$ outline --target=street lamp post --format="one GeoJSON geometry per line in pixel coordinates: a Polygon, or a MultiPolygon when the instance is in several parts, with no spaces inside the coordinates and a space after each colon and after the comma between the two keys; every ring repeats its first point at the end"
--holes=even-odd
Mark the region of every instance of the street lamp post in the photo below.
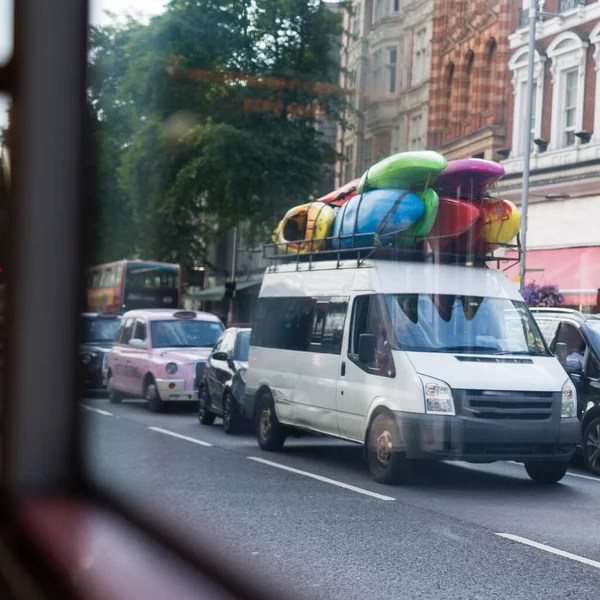
{"type": "Polygon", "coordinates": [[[519,269],[520,280],[519,284],[521,292],[525,284],[527,241],[527,227],[530,167],[531,145],[532,140],[533,104],[535,51],[536,26],[538,17],[563,17],[562,15],[538,10],[537,0],[531,0],[531,5],[529,9],[529,35],[528,58],[528,72],[527,76],[525,133],[523,137],[524,142],[523,155],[523,178],[521,212],[521,225],[520,238],[522,254],[519,269]]]}

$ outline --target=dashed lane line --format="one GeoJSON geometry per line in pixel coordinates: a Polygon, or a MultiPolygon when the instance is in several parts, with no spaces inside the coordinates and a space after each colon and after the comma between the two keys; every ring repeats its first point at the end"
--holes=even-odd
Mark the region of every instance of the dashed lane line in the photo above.
{"type": "Polygon", "coordinates": [[[600,562],[565,551],[518,536],[506,533],[497,533],[495,535],[526,545],[563,557],[575,561],[600,569],[600,562]]]}
{"type": "Polygon", "coordinates": [[[86,410],[100,414],[104,416],[114,416],[113,413],[94,407],[93,407],[83,404],[80,406],[86,410]]]}
{"type": "Polygon", "coordinates": [[[274,462],[264,459],[258,457],[248,456],[248,459],[259,463],[274,467],[294,473],[320,481],[326,483],[345,489],[381,500],[386,501],[395,501],[395,498],[374,492],[335,480],[319,475],[294,468],[274,462]]]}
{"type": "Polygon", "coordinates": [[[157,432],[190,442],[203,446],[208,447],[213,447],[213,444],[194,438],[184,435],[180,434],[158,427],[151,426],[147,429],[157,432]]]}

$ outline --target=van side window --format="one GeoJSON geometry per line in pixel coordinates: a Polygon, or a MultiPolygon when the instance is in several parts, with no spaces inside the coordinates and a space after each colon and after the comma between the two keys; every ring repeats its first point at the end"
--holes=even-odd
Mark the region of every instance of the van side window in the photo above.
{"type": "Polygon", "coordinates": [[[355,298],[352,315],[349,349],[349,358],[364,370],[376,375],[394,377],[393,363],[390,350],[389,337],[383,316],[376,295],[364,295],[355,298]],[[376,339],[376,358],[374,362],[366,365],[360,363],[358,357],[358,346],[360,335],[365,333],[374,335],[376,339]]]}
{"type": "Polygon", "coordinates": [[[587,345],[580,331],[574,325],[563,322],[560,325],[556,339],[556,343],[564,342],[567,346],[567,361],[577,361],[583,369],[583,362],[587,345]]]}
{"type": "Polygon", "coordinates": [[[542,333],[548,345],[551,345],[555,335],[559,322],[557,319],[547,319],[540,318],[536,319],[542,333]]]}
{"type": "Polygon", "coordinates": [[[315,307],[310,344],[310,351],[331,354],[341,354],[342,341],[345,321],[348,305],[348,299],[345,297],[338,297],[325,300],[317,300],[315,307]]]}
{"type": "Polygon", "coordinates": [[[298,351],[309,351],[316,304],[315,299],[304,297],[278,297],[276,298],[260,298],[258,302],[257,315],[253,327],[251,344],[260,347],[298,351]]]}

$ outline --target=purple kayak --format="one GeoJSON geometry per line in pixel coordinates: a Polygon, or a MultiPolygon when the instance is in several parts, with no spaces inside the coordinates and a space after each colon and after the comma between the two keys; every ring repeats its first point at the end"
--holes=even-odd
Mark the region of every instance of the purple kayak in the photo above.
{"type": "Polygon", "coordinates": [[[447,166],[439,176],[433,187],[441,195],[476,199],[484,197],[488,188],[502,177],[505,173],[504,167],[499,163],[481,159],[469,158],[449,161],[447,166]]]}

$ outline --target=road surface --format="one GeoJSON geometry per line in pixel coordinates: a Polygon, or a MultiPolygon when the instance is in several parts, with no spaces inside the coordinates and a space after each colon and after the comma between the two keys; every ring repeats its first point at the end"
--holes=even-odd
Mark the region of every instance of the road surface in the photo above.
{"type": "Polygon", "coordinates": [[[361,597],[370,600],[399,598],[456,599],[577,599],[597,597],[600,586],[600,480],[574,467],[558,486],[544,487],[532,483],[522,466],[508,462],[485,465],[446,463],[427,465],[409,486],[391,487],[372,482],[358,446],[324,437],[288,438],[283,453],[262,453],[251,430],[232,437],[223,433],[219,418],[213,427],[201,426],[192,412],[149,413],[143,401],[128,401],[116,406],[99,396],[82,401],[86,430],[88,468],[102,487],[157,518],[164,520],[233,568],[270,583],[276,593],[291,597],[347,600],[361,597]]]}

